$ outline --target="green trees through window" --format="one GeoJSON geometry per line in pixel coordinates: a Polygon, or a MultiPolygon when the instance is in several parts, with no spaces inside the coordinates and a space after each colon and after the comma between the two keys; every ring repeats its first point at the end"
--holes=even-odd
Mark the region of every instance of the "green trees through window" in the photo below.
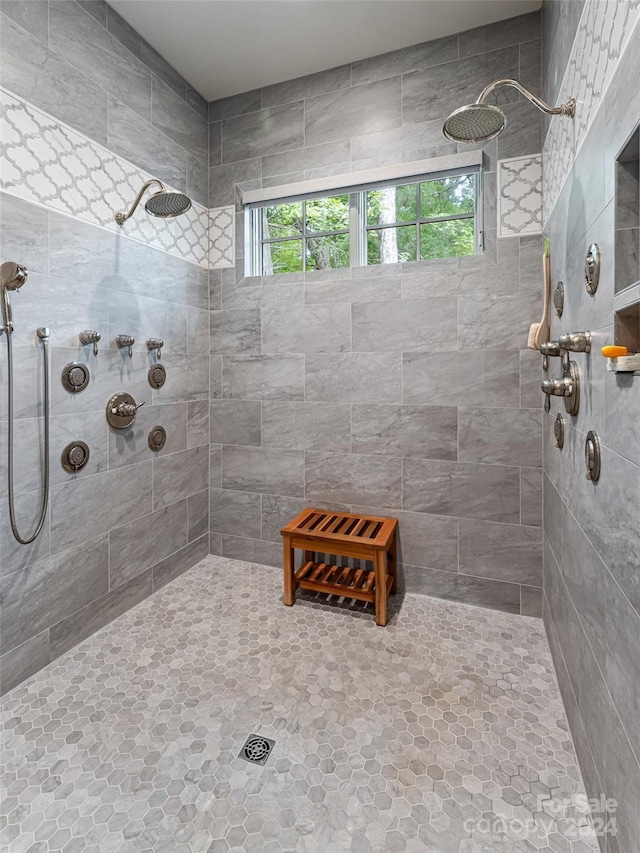
{"type": "Polygon", "coordinates": [[[254,236],[260,269],[255,271],[264,275],[348,267],[352,263],[371,265],[469,255],[477,252],[477,174],[472,173],[372,189],[351,193],[276,204],[258,209],[254,236]]]}

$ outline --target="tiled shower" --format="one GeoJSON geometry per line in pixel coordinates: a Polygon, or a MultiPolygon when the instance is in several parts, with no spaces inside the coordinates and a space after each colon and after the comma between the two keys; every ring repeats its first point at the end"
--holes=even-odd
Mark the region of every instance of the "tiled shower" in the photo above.
{"type": "Polygon", "coordinates": [[[633,333],[640,296],[619,284],[622,261],[638,264],[637,168],[619,166],[640,119],[639,3],[556,0],[534,12],[209,103],[109,5],[98,0],[1,0],[0,260],[24,264],[29,278],[13,299],[15,506],[21,529],[34,529],[43,495],[42,325],[49,329],[51,394],[49,507],[41,534],[28,546],[17,543],[9,525],[5,340],[0,338],[0,488],[1,674],[5,705],[7,793],[0,832],[13,850],[332,851],[511,851],[517,822],[532,819],[548,850],[635,853],[640,832],[640,597],[639,376],[609,371],[599,349],[633,333]],[[483,254],[465,257],[264,276],[247,275],[245,194],[320,180],[349,182],[421,160],[447,167],[467,157],[482,165],[483,254]],[[400,596],[391,596],[389,627],[376,627],[367,608],[303,595],[292,609],[281,605],[282,527],[306,507],[398,518],[400,596]],[[527,333],[542,311],[541,259],[545,237],[550,245],[552,289],[564,282],[563,313],[551,309],[551,336],[590,330],[592,353],[571,352],[581,376],[580,412],[569,416],[559,397],[545,410],[540,380],[559,374],[555,357],[544,374],[540,353],[527,348],[527,333]],[[482,147],[449,142],[441,132],[447,115],[499,78],[514,78],[552,104],[577,97],[576,119],[544,117],[513,87],[491,96],[508,117],[505,131],[482,147]],[[189,214],[163,222],[140,210],[122,227],[112,219],[151,177],[191,198],[189,214]],[[119,391],[144,404],[126,431],[109,427],[104,406],[119,391]],[[255,731],[276,742],[265,767],[251,767],[237,757],[243,741],[255,731]],[[584,440],[591,429],[599,437],[602,461],[598,482],[585,478],[584,440]],[[60,463],[64,448],[79,441],[91,450],[86,466],[71,474],[60,463]],[[584,288],[585,254],[596,243],[603,259],[596,293],[584,288]],[[64,368],[78,362],[91,376],[85,390],[72,394],[60,381],[64,368]],[[148,438],[161,425],[166,444],[153,451],[148,438]],[[79,340],[84,329],[100,333],[97,349],[79,340]],[[150,371],[162,364],[165,383],[154,388],[150,371]],[[540,803],[540,799],[565,803],[561,816],[540,803]],[[115,343],[119,334],[133,337],[131,352],[115,343]],[[553,427],[563,420],[563,447],[553,427]],[[584,831],[570,835],[568,817],[584,831]]]}

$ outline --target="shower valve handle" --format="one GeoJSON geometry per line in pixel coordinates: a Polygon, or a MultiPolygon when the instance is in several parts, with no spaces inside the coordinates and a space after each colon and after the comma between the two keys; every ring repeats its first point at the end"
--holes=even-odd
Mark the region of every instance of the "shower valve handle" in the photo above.
{"type": "Polygon", "coordinates": [[[150,338],[146,342],[147,349],[151,352],[157,349],[158,356],[158,360],[162,359],[161,358],[161,351],[164,344],[163,339],[157,338],[150,338]]]}
{"type": "Polygon", "coordinates": [[[543,380],[541,386],[542,390],[546,395],[553,396],[570,397],[574,391],[574,381],[569,377],[562,377],[564,378],[554,380],[552,379],[543,380]]]}
{"type": "Polygon", "coordinates": [[[133,351],[132,348],[135,342],[135,338],[131,336],[125,335],[119,335],[115,338],[117,347],[121,349],[126,348],[128,349],[129,358],[132,358],[133,351]]]}
{"type": "Polygon", "coordinates": [[[134,416],[139,408],[145,405],[145,401],[138,404],[122,402],[112,409],[112,413],[124,417],[130,417],[134,416]]]}
{"type": "Polygon", "coordinates": [[[100,341],[101,337],[100,333],[94,330],[85,330],[80,333],[79,338],[81,345],[93,344],[93,353],[96,357],[98,353],[98,342],[100,341]]]}
{"type": "Polygon", "coordinates": [[[590,353],[592,342],[592,336],[590,331],[583,331],[579,332],[566,334],[560,336],[558,343],[562,350],[567,351],[590,353]]]}

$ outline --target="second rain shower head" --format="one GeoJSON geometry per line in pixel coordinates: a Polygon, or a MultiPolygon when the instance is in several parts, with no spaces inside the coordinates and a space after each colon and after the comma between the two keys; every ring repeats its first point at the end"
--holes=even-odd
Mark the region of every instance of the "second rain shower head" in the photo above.
{"type": "Polygon", "coordinates": [[[507,119],[503,111],[497,106],[485,103],[485,99],[499,87],[508,86],[515,88],[540,110],[548,115],[562,115],[573,118],[575,114],[576,100],[572,99],[558,107],[552,108],[516,81],[512,79],[502,79],[492,83],[483,90],[475,103],[462,106],[451,113],[444,123],[443,130],[444,136],[455,142],[466,143],[485,143],[497,136],[504,130],[507,124],[507,119]]]}
{"type": "Polygon", "coordinates": [[[191,199],[186,195],[178,191],[166,189],[163,183],[156,179],[151,179],[145,183],[139,192],[130,210],[126,213],[119,212],[115,214],[115,221],[121,225],[132,216],[147,189],[154,184],[158,185],[160,189],[150,195],[145,204],[145,210],[152,216],[163,218],[170,218],[178,216],[188,211],[191,207],[191,199]]]}

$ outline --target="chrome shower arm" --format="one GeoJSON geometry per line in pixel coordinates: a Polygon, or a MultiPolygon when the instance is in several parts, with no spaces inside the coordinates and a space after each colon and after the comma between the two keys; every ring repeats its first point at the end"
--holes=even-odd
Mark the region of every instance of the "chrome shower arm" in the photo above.
{"type": "Polygon", "coordinates": [[[160,187],[160,191],[164,191],[165,187],[161,181],[157,179],[149,179],[142,187],[132,205],[130,209],[126,214],[119,212],[115,214],[115,221],[121,225],[132,216],[146,191],[151,185],[156,184],[160,187]]]}
{"type": "Polygon", "coordinates": [[[515,80],[507,78],[495,81],[488,85],[481,93],[475,104],[481,104],[485,102],[486,98],[498,88],[504,86],[510,86],[516,89],[541,111],[549,115],[564,115],[570,117],[575,117],[576,101],[575,97],[565,103],[557,107],[551,107],[515,80]]]}

